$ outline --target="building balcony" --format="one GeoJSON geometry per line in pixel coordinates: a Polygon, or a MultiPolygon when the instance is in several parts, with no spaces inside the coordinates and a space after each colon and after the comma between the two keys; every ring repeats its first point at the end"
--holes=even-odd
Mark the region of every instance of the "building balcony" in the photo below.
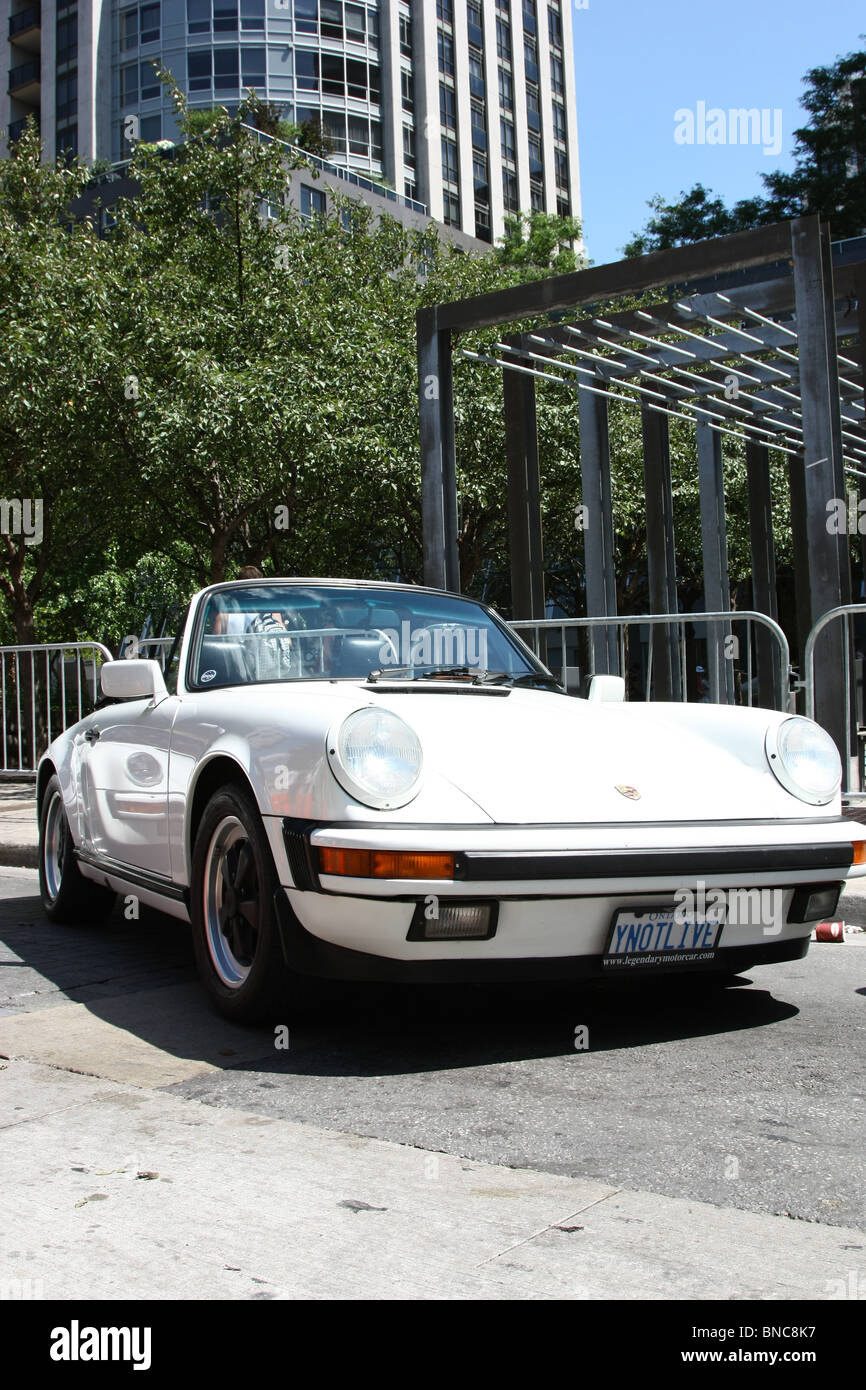
{"type": "Polygon", "coordinates": [[[9,81],[8,92],[19,100],[29,104],[39,105],[40,96],[40,64],[38,60],[34,60],[21,65],[9,71],[9,81]]]}
{"type": "Polygon", "coordinates": [[[38,51],[41,39],[41,8],[37,3],[19,11],[9,17],[8,35],[9,39],[24,48],[34,51],[38,51]]]}
{"type": "MultiPolygon", "coordinates": [[[[9,123],[7,134],[10,143],[16,140],[23,134],[26,127],[27,117],[9,123]]],[[[37,115],[36,122],[37,131],[40,127],[40,123],[37,115]]]]}

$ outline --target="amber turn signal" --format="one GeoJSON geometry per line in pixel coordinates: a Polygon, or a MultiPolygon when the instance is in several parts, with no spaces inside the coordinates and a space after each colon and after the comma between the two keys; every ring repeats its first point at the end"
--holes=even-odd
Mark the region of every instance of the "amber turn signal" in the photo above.
{"type": "Polygon", "coordinates": [[[862,841],[857,841],[853,843],[853,852],[852,867],[866,865],[866,840],[862,841]]]}
{"type": "Polygon", "coordinates": [[[321,846],[316,849],[319,873],[333,875],[387,879],[454,879],[454,855],[441,853],[391,852],[358,849],[345,849],[321,846]]]}

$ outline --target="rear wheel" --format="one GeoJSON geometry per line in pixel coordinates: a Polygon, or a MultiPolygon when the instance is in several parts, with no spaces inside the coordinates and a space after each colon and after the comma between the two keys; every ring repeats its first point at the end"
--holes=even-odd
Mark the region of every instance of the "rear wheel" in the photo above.
{"type": "Polygon", "coordinates": [[[59,923],[101,922],[111,913],[117,896],[113,890],[90,881],[81,874],[74,853],[74,843],[66,814],[60,781],[55,773],[48,783],[42,800],[39,843],[39,871],[40,893],[44,912],[50,920],[59,923]]]}
{"type": "Polygon", "coordinates": [[[245,791],[230,784],[216,793],[206,807],[196,837],[193,855],[191,912],[194,946],[200,977],[214,1005],[222,1015],[239,1022],[255,1022],[276,1014],[292,1000],[294,978],[285,966],[280,942],[274,896],[279,886],[273,860],[257,807],[245,791]]]}

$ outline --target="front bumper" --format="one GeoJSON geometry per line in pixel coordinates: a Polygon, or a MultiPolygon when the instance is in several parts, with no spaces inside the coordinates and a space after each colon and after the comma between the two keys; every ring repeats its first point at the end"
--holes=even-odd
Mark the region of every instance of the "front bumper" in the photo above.
{"type": "Polygon", "coordinates": [[[772,904],[771,915],[726,924],[712,964],[663,962],[662,970],[705,969],[737,971],[758,963],[797,958],[807,952],[812,918],[803,919],[801,887],[840,887],[851,871],[853,841],[866,839],[866,829],[838,817],[789,822],[723,822],[646,824],[635,826],[419,826],[377,822],[332,824],[280,822],[283,938],[294,968],[306,973],[370,979],[411,978],[447,979],[548,978],[637,973],[604,965],[613,914],[668,906],[684,890],[763,891],[772,904]],[[358,878],[318,872],[317,850],[319,846],[397,852],[453,852],[454,877],[445,881],[358,878]],[[416,907],[430,899],[494,902],[499,906],[495,932],[486,939],[425,940],[409,934],[416,907]]]}

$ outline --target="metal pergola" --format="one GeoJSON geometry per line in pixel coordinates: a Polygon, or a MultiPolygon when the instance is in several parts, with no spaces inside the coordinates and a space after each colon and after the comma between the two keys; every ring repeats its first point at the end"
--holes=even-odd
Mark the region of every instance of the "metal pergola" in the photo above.
{"type": "MultiPolygon", "coordinates": [[[[848,536],[828,526],[828,502],[861,491],[866,475],[865,352],[866,337],[866,237],[831,245],[829,227],[814,216],[554,277],[419,311],[417,318],[425,582],[457,591],[459,580],[452,367],[455,343],[463,356],[501,368],[504,392],[513,619],[544,618],[543,555],[536,421],[536,381],[574,384],[579,416],[587,617],[616,615],[608,402],[628,400],[641,414],[647,526],[647,573],[652,614],[677,612],[676,557],[669,442],[669,419],[688,420],[696,426],[705,610],[730,611],[723,475],[723,444],[730,436],[745,441],[754,607],[774,619],[778,616],[770,486],[770,450],[781,451],[788,463],[795,562],[795,590],[800,650],[816,620],[851,597],[848,536]],[[459,342],[461,335],[529,320],[536,327],[501,337],[485,353],[459,342]],[[642,307],[622,312],[605,311],[623,297],[640,298],[642,307]]],[[[840,634],[829,630],[822,640],[823,677],[815,714],[841,743],[846,672],[840,634]]],[[[679,676],[671,641],[662,634],[654,653],[662,698],[679,698],[679,676]]],[[[709,675],[720,699],[730,698],[730,668],[718,642],[709,675]]],[[[612,634],[599,627],[593,636],[595,669],[610,670],[615,656],[612,634]]],[[[762,694],[774,687],[773,652],[758,645],[758,677],[762,694]]]]}

